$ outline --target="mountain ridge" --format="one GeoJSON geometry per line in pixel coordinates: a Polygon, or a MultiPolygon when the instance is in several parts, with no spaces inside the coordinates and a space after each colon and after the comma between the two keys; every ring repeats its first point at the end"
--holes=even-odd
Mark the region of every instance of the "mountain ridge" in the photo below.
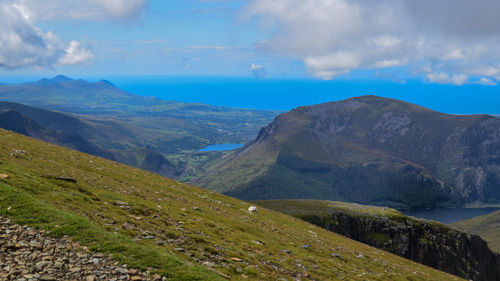
{"type": "Polygon", "coordinates": [[[500,146],[500,120],[488,115],[453,115],[441,113],[405,102],[373,96],[362,96],[341,101],[301,107],[279,116],[260,131],[256,139],[223,160],[213,163],[207,174],[193,182],[197,184],[246,200],[269,199],[325,199],[373,205],[386,205],[397,208],[422,208],[459,205],[468,202],[487,202],[500,199],[500,190],[494,187],[500,182],[500,168],[497,163],[500,152],[494,148],[500,146]],[[263,164],[259,166],[259,158],[263,164]]]}

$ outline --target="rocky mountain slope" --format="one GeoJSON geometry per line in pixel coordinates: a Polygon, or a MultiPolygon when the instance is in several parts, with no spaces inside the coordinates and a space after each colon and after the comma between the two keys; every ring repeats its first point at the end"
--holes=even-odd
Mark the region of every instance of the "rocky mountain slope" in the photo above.
{"type": "Polygon", "coordinates": [[[467,232],[476,234],[480,236],[487,241],[489,246],[496,252],[500,253],[500,211],[498,211],[493,213],[466,220],[451,224],[454,227],[462,230],[467,232]]]}
{"type": "Polygon", "coordinates": [[[278,117],[261,131],[255,140],[225,159],[212,164],[207,175],[198,179],[196,184],[246,200],[295,198],[324,199],[394,207],[399,209],[458,205],[468,202],[496,203],[500,197],[500,119],[486,115],[450,115],[437,112],[410,103],[374,96],[363,96],[342,101],[310,106],[300,107],[278,117]]]}
{"type": "Polygon", "coordinates": [[[437,280],[461,280],[456,277],[357,242],[292,217],[262,208],[251,211],[249,203],[171,180],[155,174],[64,148],[0,129],[0,216],[10,219],[15,223],[49,231],[51,237],[62,237],[67,234],[71,240],[79,243],[90,251],[110,255],[115,261],[143,271],[149,270],[153,274],[158,274],[171,280],[284,280],[437,280]]]}
{"type": "Polygon", "coordinates": [[[0,280],[43,280],[47,281],[68,280],[83,280],[87,281],[104,280],[162,280],[160,275],[152,275],[133,269],[128,269],[126,265],[119,265],[112,261],[109,256],[97,253],[90,253],[78,244],[66,238],[51,238],[46,235],[51,233],[43,230],[36,230],[26,226],[16,225],[5,219],[0,217],[0,280]]]}
{"type": "Polygon", "coordinates": [[[367,244],[432,267],[471,280],[479,281],[500,280],[500,256],[489,249],[487,243],[478,236],[465,233],[436,222],[406,216],[394,209],[330,201],[310,200],[264,200],[254,202],[261,206],[297,217],[329,230],[367,244]]]}

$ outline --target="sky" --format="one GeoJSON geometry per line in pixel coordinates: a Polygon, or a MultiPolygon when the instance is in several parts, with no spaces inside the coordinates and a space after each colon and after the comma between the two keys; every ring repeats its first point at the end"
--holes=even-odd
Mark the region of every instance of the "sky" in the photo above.
{"type": "Polygon", "coordinates": [[[331,80],[342,79],[371,79],[403,84],[415,80],[424,83],[461,86],[470,85],[496,86],[500,81],[500,0],[418,0],[213,0],[0,0],[0,76],[50,76],[61,73],[75,77],[126,75],[221,76],[240,77],[331,80]]]}

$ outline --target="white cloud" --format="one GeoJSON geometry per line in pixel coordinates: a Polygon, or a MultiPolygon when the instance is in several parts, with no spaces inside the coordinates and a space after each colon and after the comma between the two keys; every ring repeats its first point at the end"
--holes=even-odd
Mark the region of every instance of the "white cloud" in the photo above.
{"type": "Polygon", "coordinates": [[[479,84],[484,85],[492,86],[496,86],[497,84],[496,82],[488,78],[482,77],[478,82],[479,84]]]}
{"type": "Polygon", "coordinates": [[[80,0],[67,1],[63,0],[49,0],[45,1],[33,0],[0,0],[0,66],[9,69],[24,67],[49,67],[57,65],[86,64],[91,63],[94,57],[90,49],[80,42],[72,41],[67,43],[63,42],[51,31],[44,31],[35,25],[40,20],[58,20],[62,19],[79,20],[112,20],[125,21],[135,19],[141,15],[147,7],[148,1],[144,0],[90,0],[86,1],[80,0]]]}
{"type": "Polygon", "coordinates": [[[87,49],[82,47],[80,43],[76,41],[71,41],[69,47],[65,49],[64,55],[59,59],[58,64],[63,65],[70,65],[75,64],[88,63],[92,61],[94,57],[91,51],[87,49]]]}
{"type": "MultiPolygon", "coordinates": [[[[260,46],[277,53],[291,55],[301,58],[314,75],[326,79],[360,68],[381,68],[426,63],[429,69],[421,74],[436,78],[442,73],[448,73],[449,83],[458,84],[468,83],[470,75],[479,75],[469,72],[466,66],[484,67],[492,62],[500,63],[500,18],[498,14],[500,7],[500,0],[483,0],[479,2],[467,0],[380,0],[376,1],[368,0],[251,0],[244,12],[246,18],[257,17],[268,27],[273,27],[276,32],[271,39],[260,46]]],[[[500,76],[490,71],[491,78],[500,76]]]]}
{"type": "Polygon", "coordinates": [[[72,19],[75,20],[115,20],[120,21],[135,20],[142,16],[149,4],[149,0],[60,0],[9,0],[22,10],[32,20],[72,19]]]}
{"type": "Polygon", "coordinates": [[[208,45],[206,46],[192,46],[187,48],[192,49],[203,49],[214,50],[221,51],[235,49],[235,47],[225,46],[216,46],[208,45]]]}
{"type": "Polygon", "coordinates": [[[250,67],[250,69],[254,76],[258,77],[259,78],[265,78],[269,77],[269,76],[266,70],[265,70],[263,66],[258,64],[252,63],[250,67]]]}
{"type": "Polygon", "coordinates": [[[443,72],[438,72],[440,73],[431,73],[426,75],[427,79],[431,82],[435,83],[444,84],[463,85],[467,83],[469,79],[469,76],[465,74],[455,74],[451,75],[447,73],[443,72]]]}

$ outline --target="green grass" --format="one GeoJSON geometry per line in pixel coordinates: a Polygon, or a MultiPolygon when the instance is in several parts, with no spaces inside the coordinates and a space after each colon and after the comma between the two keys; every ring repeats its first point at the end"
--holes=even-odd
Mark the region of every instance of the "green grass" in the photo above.
{"type": "Polygon", "coordinates": [[[496,212],[489,214],[466,220],[451,224],[452,226],[467,232],[472,233],[479,235],[488,242],[489,247],[495,252],[500,253],[500,211],[496,211],[496,212]]]}
{"type": "Polygon", "coordinates": [[[4,130],[0,130],[0,172],[9,175],[8,179],[0,180],[0,214],[16,222],[52,231],[53,236],[67,235],[92,250],[111,254],[116,260],[141,269],[150,269],[166,276],[171,280],[216,280],[226,276],[233,280],[276,280],[283,277],[289,280],[305,272],[296,265],[299,259],[314,280],[460,280],[455,277],[348,239],[292,217],[262,208],[256,213],[248,213],[249,203],[158,176],[154,174],[15,134],[4,130]],[[77,183],[66,182],[47,176],[64,176],[76,179],[77,183]],[[215,268],[211,269],[200,266],[203,261],[216,262],[215,268]],[[117,201],[126,202],[130,208],[124,210],[117,201]],[[24,150],[27,154],[10,155],[15,150],[24,150]],[[134,228],[126,230],[121,227],[125,222],[134,228]],[[155,239],[140,239],[145,235],[154,235],[155,239]],[[342,254],[342,259],[331,257],[332,253],[342,254]],[[300,247],[305,244],[313,245],[308,250],[300,247]],[[179,247],[185,248],[185,252],[174,251],[179,247]],[[241,258],[242,262],[233,261],[232,257],[241,258]],[[292,254],[283,253],[284,249],[291,250],[292,254]],[[363,253],[364,258],[358,258],[357,253],[363,253]]]}
{"type": "Polygon", "coordinates": [[[311,216],[311,215],[320,216],[327,216],[330,211],[337,210],[354,216],[383,217],[393,220],[399,220],[409,218],[395,209],[384,207],[373,206],[342,202],[319,200],[299,200],[258,200],[252,201],[261,206],[296,217],[311,216]]]}

